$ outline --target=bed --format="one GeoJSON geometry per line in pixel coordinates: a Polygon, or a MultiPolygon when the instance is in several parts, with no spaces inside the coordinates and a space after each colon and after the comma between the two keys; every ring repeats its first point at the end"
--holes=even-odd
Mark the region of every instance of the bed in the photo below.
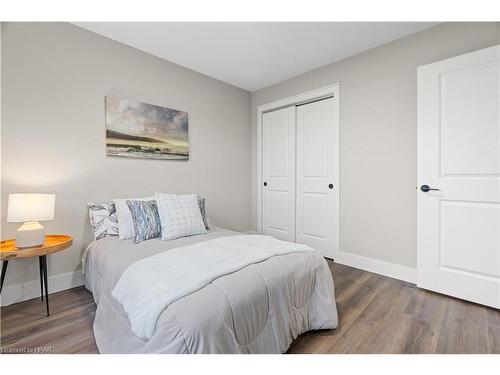
{"type": "Polygon", "coordinates": [[[236,271],[216,278],[202,287],[172,302],[159,314],[152,333],[148,339],[137,335],[122,304],[114,297],[113,291],[124,275],[133,270],[132,266],[166,252],[172,252],[195,244],[199,247],[222,238],[241,235],[235,232],[215,227],[205,234],[165,241],[155,239],[134,244],[129,240],[120,240],[115,236],[108,236],[91,243],[84,254],[85,286],[92,292],[97,306],[94,324],[94,336],[100,353],[284,353],[297,336],[309,330],[334,329],[338,323],[333,282],[328,265],[318,252],[313,251],[284,254],[250,264],[236,271]]]}

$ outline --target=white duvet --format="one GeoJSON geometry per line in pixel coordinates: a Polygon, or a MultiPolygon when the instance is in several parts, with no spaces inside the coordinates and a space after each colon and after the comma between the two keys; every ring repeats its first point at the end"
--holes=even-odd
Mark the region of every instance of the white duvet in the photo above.
{"type": "Polygon", "coordinates": [[[227,237],[218,238],[177,248],[142,259],[132,264],[124,271],[112,292],[112,297],[121,304],[128,318],[132,331],[138,336],[144,339],[150,339],[154,334],[159,316],[172,303],[188,295],[201,289],[219,277],[238,271],[249,265],[264,261],[272,257],[293,253],[304,252],[316,252],[309,247],[304,245],[277,240],[269,236],[253,235],[239,235],[227,237]]]}
{"type": "MultiPolygon", "coordinates": [[[[274,256],[219,277],[199,289],[172,302],[160,313],[153,335],[148,339],[137,336],[132,330],[128,315],[124,310],[122,304],[112,297],[112,292],[127,269],[141,260],[163,253],[174,252],[196,243],[201,245],[218,238],[238,236],[242,234],[213,226],[207,234],[180,238],[170,241],[154,239],[136,244],[128,240],[119,240],[117,236],[108,236],[92,243],[86,252],[87,260],[85,264],[85,286],[92,291],[97,306],[94,323],[94,336],[100,353],[284,353],[297,336],[307,331],[336,328],[338,321],[332,276],[329,265],[318,251],[296,252],[274,256]]],[[[146,293],[153,286],[142,284],[143,289],[130,286],[131,293],[146,293]]],[[[189,258],[187,265],[192,267],[194,258],[189,258]]]]}

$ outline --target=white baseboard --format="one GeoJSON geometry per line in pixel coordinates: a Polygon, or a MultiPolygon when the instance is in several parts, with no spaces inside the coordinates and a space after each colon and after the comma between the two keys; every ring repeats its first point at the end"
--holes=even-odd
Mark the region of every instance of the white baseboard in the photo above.
{"type": "Polygon", "coordinates": [[[416,269],[409,267],[387,262],[342,251],[338,251],[334,256],[334,262],[367,271],[379,274],[411,283],[415,284],[417,279],[416,274],[416,269]]]}
{"type": "MultiPolygon", "coordinates": [[[[21,284],[17,284],[6,286],[3,288],[0,299],[1,306],[5,306],[37,297],[40,297],[40,280],[32,280],[21,284]]],[[[49,290],[49,294],[76,287],[81,285],[84,283],[83,276],[81,271],[76,271],[48,277],[49,290]]]]}

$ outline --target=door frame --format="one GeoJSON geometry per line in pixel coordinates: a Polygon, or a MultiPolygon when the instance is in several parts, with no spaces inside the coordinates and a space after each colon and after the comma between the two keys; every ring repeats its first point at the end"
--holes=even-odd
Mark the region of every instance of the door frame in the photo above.
{"type": "MultiPolygon", "coordinates": [[[[262,156],[263,130],[263,122],[262,117],[264,113],[290,106],[296,105],[332,97],[337,98],[334,102],[335,115],[334,116],[334,126],[340,134],[340,83],[337,82],[330,85],[308,91],[292,96],[284,98],[257,106],[257,232],[262,234],[263,226],[263,184],[263,160],[262,156]]],[[[339,191],[338,197],[339,217],[340,220],[340,161],[339,144],[336,145],[339,162],[336,179],[339,191]]],[[[339,238],[339,225],[335,230],[337,233],[337,238],[339,238]]]]}

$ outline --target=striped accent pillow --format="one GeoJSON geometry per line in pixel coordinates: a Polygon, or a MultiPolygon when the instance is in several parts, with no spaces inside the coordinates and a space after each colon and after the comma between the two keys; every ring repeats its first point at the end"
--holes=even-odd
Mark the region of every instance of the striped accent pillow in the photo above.
{"type": "Polygon", "coordinates": [[[209,230],[208,217],[207,219],[205,204],[206,199],[199,196],[196,198],[198,199],[198,203],[203,222],[206,230],[209,230]]]}
{"type": "Polygon", "coordinates": [[[126,202],[132,216],[135,234],[134,239],[134,243],[139,243],[146,240],[160,237],[161,233],[161,226],[157,208],[156,201],[152,200],[148,201],[128,200],[126,202]]]}

